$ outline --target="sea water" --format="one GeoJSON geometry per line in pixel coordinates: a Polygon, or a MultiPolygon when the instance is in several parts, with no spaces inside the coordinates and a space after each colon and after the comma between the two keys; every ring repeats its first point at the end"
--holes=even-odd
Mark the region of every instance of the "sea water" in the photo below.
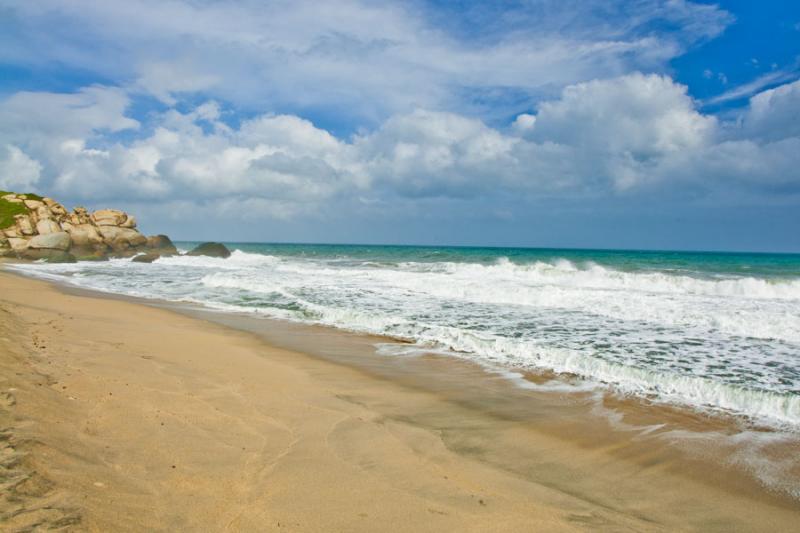
{"type": "MultiPolygon", "coordinates": [[[[381,345],[381,353],[402,357],[415,352],[434,351],[468,359],[493,369],[555,373],[579,379],[579,387],[593,386],[695,409],[731,414],[748,421],[800,432],[800,255],[544,249],[230,243],[233,254],[227,259],[182,256],[160,259],[151,264],[135,263],[128,259],[70,264],[29,264],[15,267],[30,274],[64,280],[77,286],[133,296],[199,304],[222,311],[240,312],[382,335],[412,344],[381,345]]],[[[180,248],[189,249],[194,243],[179,243],[180,248]]]]}

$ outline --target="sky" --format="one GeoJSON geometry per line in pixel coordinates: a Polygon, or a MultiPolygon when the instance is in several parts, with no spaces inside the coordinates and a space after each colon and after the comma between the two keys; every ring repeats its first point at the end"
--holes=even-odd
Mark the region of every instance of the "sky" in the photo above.
{"type": "Polygon", "coordinates": [[[684,0],[367,1],[145,0],[0,0],[0,190],[30,191],[54,197],[68,206],[115,207],[134,213],[146,233],[166,233],[178,240],[515,246],[800,252],[800,3],[774,0],[705,2],[684,0]]]}

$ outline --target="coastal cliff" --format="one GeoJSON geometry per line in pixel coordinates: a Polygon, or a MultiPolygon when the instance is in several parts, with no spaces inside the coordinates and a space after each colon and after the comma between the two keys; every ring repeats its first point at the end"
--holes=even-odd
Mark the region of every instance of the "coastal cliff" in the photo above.
{"type": "Polygon", "coordinates": [[[33,260],[42,259],[54,262],[72,262],[78,260],[104,260],[110,257],[130,257],[145,253],[155,256],[174,255],[178,253],[169,237],[162,235],[147,237],[138,231],[135,217],[117,209],[104,209],[91,212],[82,207],[77,207],[71,212],[55,200],[34,194],[22,194],[0,191],[0,257],[13,257],[33,260]]]}

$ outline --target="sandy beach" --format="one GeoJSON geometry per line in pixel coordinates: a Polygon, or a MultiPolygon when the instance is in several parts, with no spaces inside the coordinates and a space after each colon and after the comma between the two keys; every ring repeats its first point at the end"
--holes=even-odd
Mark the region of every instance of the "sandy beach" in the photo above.
{"type": "Polygon", "coordinates": [[[2,530],[54,529],[100,531],[549,531],[571,530],[646,531],[688,530],[721,531],[791,530],[800,516],[797,503],[768,492],[729,473],[693,463],[681,455],[621,441],[591,426],[583,436],[543,431],[534,422],[509,419],[413,384],[409,377],[397,381],[306,354],[272,346],[254,334],[140,303],[65,292],[53,285],[0,272],[0,413],[2,423],[2,530]]]}

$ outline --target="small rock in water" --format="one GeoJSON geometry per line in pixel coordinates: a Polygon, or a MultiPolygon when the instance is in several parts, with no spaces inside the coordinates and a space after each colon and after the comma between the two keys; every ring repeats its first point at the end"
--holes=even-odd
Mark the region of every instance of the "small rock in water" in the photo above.
{"type": "Polygon", "coordinates": [[[160,257],[160,255],[156,253],[149,252],[144,254],[138,255],[132,258],[132,262],[147,263],[151,263],[160,257]]]}
{"type": "Polygon", "coordinates": [[[199,245],[185,255],[192,256],[204,256],[224,258],[228,258],[231,254],[228,248],[223,244],[214,242],[207,242],[199,245]]]}

